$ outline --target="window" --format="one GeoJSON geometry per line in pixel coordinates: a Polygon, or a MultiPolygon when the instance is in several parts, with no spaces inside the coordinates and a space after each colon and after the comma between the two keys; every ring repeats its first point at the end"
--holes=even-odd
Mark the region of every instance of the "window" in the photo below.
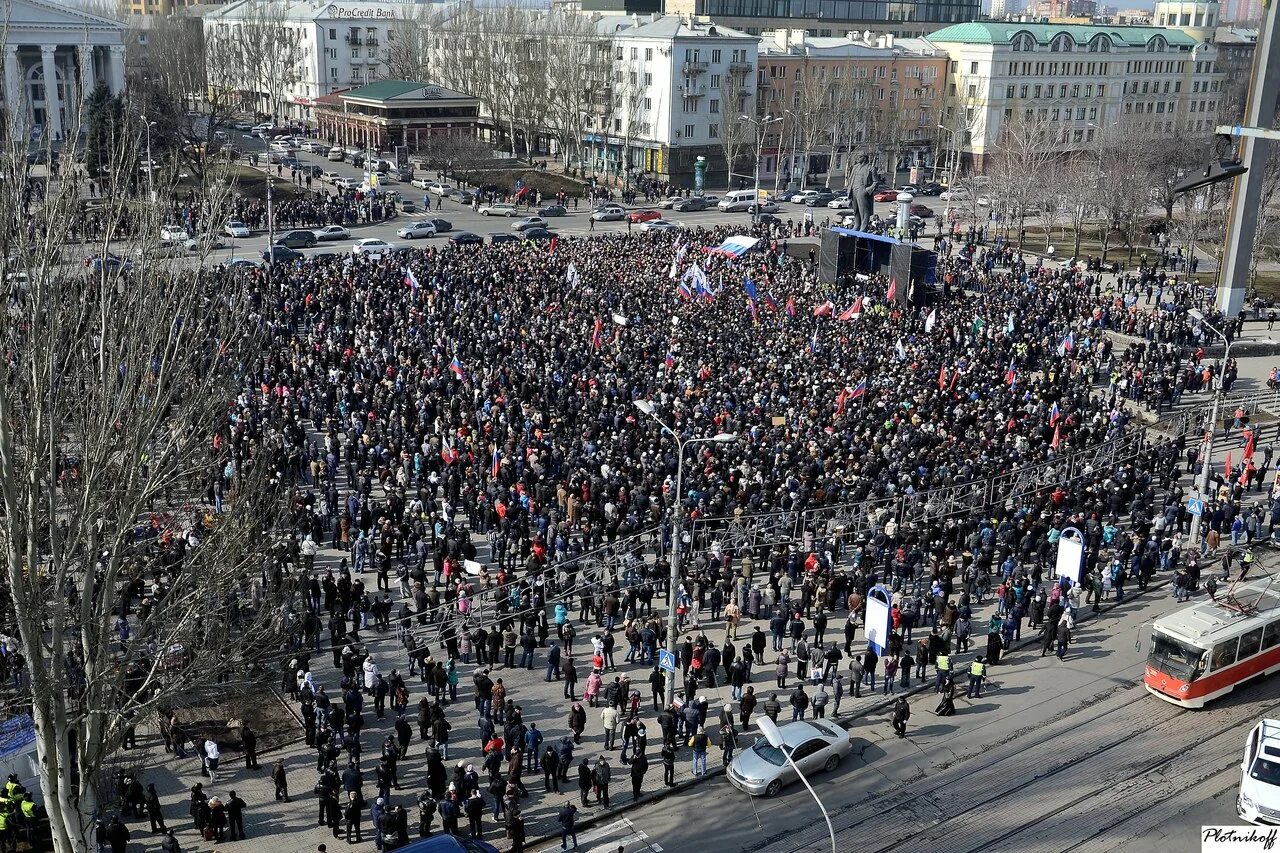
{"type": "Polygon", "coordinates": [[[713,123],[709,125],[709,138],[718,138],[719,133],[718,128],[718,124],[713,123]]]}
{"type": "Polygon", "coordinates": [[[713,49],[711,56],[711,63],[721,63],[721,49],[713,49]]]}
{"type": "Polygon", "coordinates": [[[1076,110],[1076,120],[1085,120],[1085,108],[1081,107],[1076,110]]]}
{"type": "Polygon", "coordinates": [[[620,118],[614,118],[614,132],[620,132],[622,123],[620,118]]]}
{"type": "Polygon", "coordinates": [[[1236,660],[1238,638],[1232,638],[1216,645],[1212,651],[1210,671],[1215,672],[1233,664],[1236,660]]]}
{"type": "Polygon", "coordinates": [[[652,74],[647,72],[643,74],[644,84],[646,87],[652,85],[652,74]]]}
{"type": "Polygon", "coordinates": [[[694,125],[690,124],[686,124],[684,127],[684,138],[690,139],[694,137],[694,125]]]}
{"type": "Polygon", "coordinates": [[[1080,88],[1079,84],[1074,84],[1071,88],[1071,96],[1073,99],[1080,97],[1080,88]]]}
{"type": "Polygon", "coordinates": [[[1088,118],[1092,121],[1097,119],[1097,109],[1098,108],[1094,107],[1089,108],[1088,118]]]}
{"type": "Polygon", "coordinates": [[[360,53],[359,48],[351,48],[352,59],[358,59],[360,53]]]}
{"type": "Polygon", "coordinates": [[[1028,52],[1034,50],[1034,40],[1030,34],[1023,33],[1014,38],[1012,50],[1018,52],[1028,52]]]}
{"type": "Polygon", "coordinates": [[[651,110],[652,106],[651,98],[647,97],[643,99],[643,109],[646,111],[651,110]]]}
{"type": "MultiPolygon", "coordinates": [[[[975,98],[977,94],[977,86],[971,83],[968,87],[968,98],[975,98]]],[[[883,89],[881,89],[881,96],[883,100],[883,89]]]]}
{"type": "Polygon", "coordinates": [[[1012,85],[1008,85],[1006,88],[1006,98],[1011,99],[1015,96],[1015,87],[1012,85]]]}
{"type": "Polygon", "coordinates": [[[978,74],[978,67],[979,63],[975,61],[970,63],[970,74],[978,74]]]}
{"type": "Polygon", "coordinates": [[[720,101],[717,99],[709,99],[709,112],[712,114],[718,114],[720,110],[720,101]]]}
{"type": "Polygon", "coordinates": [[[338,80],[338,71],[337,67],[330,67],[331,76],[331,80],[336,81],[338,80]]]}
{"type": "Polygon", "coordinates": [[[716,74],[711,74],[709,84],[711,89],[719,89],[721,81],[720,75],[716,74]]]}
{"type": "Polygon", "coordinates": [[[812,739],[795,748],[791,756],[792,760],[797,762],[815,754],[824,748],[826,745],[825,741],[818,739],[812,739]]]}
{"type": "Polygon", "coordinates": [[[1061,110],[1058,108],[1053,108],[1051,119],[1056,122],[1061,120],[1061,110]]]}
{"type": "Polygon", "coordinates": [[[644,57],[646,61],[651,61],[653,58],[653,48],[646,48],[644,57]]]}
{"type": "MultiPolygon", "coordinates": [[[[1041,97],[1042,89],[1042,85],[1035,85],[1033,90],[1034,96],[1037,100],[1041,97]]],[[[1027,98],[1028,88],[1027,84],[1023,84],[1020,88],[1020,96],[1023,98],[1027,98]]]]}
{"type": "Polygon", "coordinates": [[[330,28],[328,31],[328,38],[331,40],[336,40],[336,29],[330,28]]]}
{"type": "Polygon", "coordinates": [[[616,49],[615,59],[621,61],[624,57],[624,49],[622,46],[618,46],[616,49]]]}
{"type": "Polygon", "coordinates": [[[1260,651],[1263,630],[1262,626],[1241,635],[1238,654],[1238,659],[1242,659],[1254,655],[1260,651]]]}
{"type": "Polygon", "coordinates": [[[1273,647],[1280,643],[1280,620],[1266,624],[1263,635],[1262,648],[1265,649],[1273,647]]]}

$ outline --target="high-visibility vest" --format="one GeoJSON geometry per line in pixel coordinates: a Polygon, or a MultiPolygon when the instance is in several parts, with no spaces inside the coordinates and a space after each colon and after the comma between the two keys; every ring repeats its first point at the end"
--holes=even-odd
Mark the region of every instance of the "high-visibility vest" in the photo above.
{"type": "Polygon", "coordinates": [[[7,831],[8,825],[8,815],[4,812],[0,812],[0,833],[7,831]]]}
{"type": "Polygon", "coordinates": [[[936,659],[936,666],[939,671],[950,671],[950,665],[949,656],[944,654],[939,654],[936,659]]]}
{"type": "Polygon", "coordinates": [[[971,664],[970,675],[974,677],[983,677],[985,674],[985,664],[975,661],[971,664]]]}
{"type": "Polygon", "coordinates": [[[36,805],[33,801],[27,800],[21,801],[21,807],[22,813],[25,817],[29,818],[34,817],[36,805]]]}

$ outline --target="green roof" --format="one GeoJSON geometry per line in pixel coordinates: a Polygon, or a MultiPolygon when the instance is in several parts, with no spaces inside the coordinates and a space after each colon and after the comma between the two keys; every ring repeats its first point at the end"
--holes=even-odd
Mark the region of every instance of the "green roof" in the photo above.
{"type": "Polygon", "coordinates": [[[1030,34],[1038,44],[1047,45],[1058,35],[1064,33],[1070,35],[1076,44],[1086,44],[1099,35],[1106,35],[1119,46],[1143,47],[1154,37],[1161,36],[1173,47],[1193,47],[1198,41],[1180,30],[1151,27],[1120,27],[1040,23],[999,22],[992,21],[963,23],[938,30],[925,37],[932,42],[1009,45],[1016,35],[1024,32],[1030,34]]]}
{"type": "Polygon", "coordinates": [[[431,83],[389,79],[385,79],[347,91],[336,93],[339,97],[373,101],[384,101],[407,96],[415,96],[407,99],[437,100],[442,99],[464,99],[472,96],[431,83]]]}

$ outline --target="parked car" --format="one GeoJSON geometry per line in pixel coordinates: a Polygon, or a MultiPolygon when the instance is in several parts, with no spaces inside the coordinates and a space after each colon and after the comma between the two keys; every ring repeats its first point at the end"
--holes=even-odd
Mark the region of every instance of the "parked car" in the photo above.
{"type": "Polygon", "coordinates": [[[945,189],[942,185],[935,182],[926,182],[920,185],[920,193],[927,196],[939,196],[945,189]]]}
{"type": "Polygon", "coordinates": [[[780,225],[784,222],[780,217],[766,213],[758,216],[756,221],[759,223],[769,225],[780,225]]]}
{"type": "Polygon", "coordinates": [[[224,265],[230,267],[241,269],[253,268],[256,269],[262,267],[262,261],[241,257],[234,257],[227,260],[224,265]]]}
{"type": "Polygon", "coordinates": [[[546,217],[558,217],[567,215],[567,210],[564,206],[557,204],[552,204],[539,208],[537,212],[539,216],[546,217]]]}
{"type": "Polygon", "coordinates": [[[406,224],[397,230],[397,236],[406,239],[412,239],[436,236],[437,232],[433,223],[424,220],[406,224]]]}
{"type": "Polygon", "coordinates": [[[551,231],[544,227],[536,226],[524,230],[521,235],[524,239],[537,240],[543,240],[550,239],[555,236],[555,232],[551,231]]]}
{"type": "Polygon", "coordinates": [[[750,747],[737,752],[727,772],[730,784],[751,796],[774,796],[780,792],[783,786],[799,779],[791,764],[794,763],[806,776],[819,771],[833,772],[845,757],[853,752],[852,734],[846,731],[832,720],[823,718],[786,723],[778,727],[783,743],[782,747],[774,747],[762,736],[750,747]]]}
{"type": "Polygon", "coordinates": [[[349,239],[352,233],[346,227],[338,225],[330,225],[317,229],[313,232],[317,239],[323,241],[349,239]]]}
{"type": "Polygon", "coordinates": [[[301,252],[283,245],[276,244],[263,250],[261,254],[264,261],[278,263],[292,263],[305,257],[301,252]]]}
{"type": "Polygon", "coordinates": [[[830,209],[836,210],[849,207],[850,203],[850,198],[847,192],[835,196],[835,197],[827,202],[826,206],[830,209]]]}
{"type": "Polygon", "coordinates": [[[85,269],[92,273],[109,272],[130,272],[133,268],[133,263],[126,258],[111,254],[90,256],[84,261],[85,269]]]}
{"type": "Polygon", "coordinates": [[[662,232],[683,230],[681,226],[669,220],[663,219],[657,219],[641,223],[640,230],[651,232],[662,232]]]}
{"type": "Polygon", "coordinates": [[[434,194],[444,196],[449,194],[457,188],[450,184],[436,180],[429,182],[426,189],[434,194]]]}
{"type": "Polygon", "coordinates": [[[329,171],[322,171],[319,180],[325,183],[336,184],[341,177],[337,172],[331,170],[329,171]]]}
{"type": "Polygon", "coordinates": [[[338,177],[333,182],[335,187],[346,190],[354,190],[360,188],[360,181],[351,177],[338,177]]]}
{"type": "Polygon", "coordinates": [[[809,207],[815,207],[824,206],[829,202],[835,199],[835,195],[832,191],[823,189],[818,191],[805,199],[804,204],[809,207]]]}
{"type": "Polygon", "coordinates": [[[456,189],[445,196],[460,204],[470,205],[474,200],[474,196],[471,192],[464,190],[456,189]]]}
{"type": "Polygon", "coordinates": [[[913,195],[920,194],[920,190],[916,185],[910,184],[905,184],[898,187],[897,191],[901,193],[909,193],[913,195]]]}
{"type": "Polygon", "coordinates": [[[420,189],[426,190],[434,182],[425,178],[415,178],[410,181],[411,186],[420,189]]]}
{"type": "Polygon", "coordinates": [[[912,203],[909,208],[909,213],[914,216],[918,216],[927,219],[934,216],[934,211],[926,205],[918,203],[912,203]]]}
{"type": "Polygon", "coordinates": [[[364,238],[355,243],[351,251],[354,256],[359,256],[363,255],[375,258],[379,258],[383,255],[395,251],[396,247],[392,244],[376,238],[364,238]]]}
{"type": "Polygon", "coordinates": [[[547,224],[546,220],[540,216],[527,216],[512,222],[512,228],[517,231],[525,231],[532,228],[544,228],[547,224]]]}
{"type": "Polygon", "coordinates": [[[344,149],[335,146],[330,148],[327,153],[326,158],[327,160],[336,162],[344,160],[346,155],[344,149]]]}
{"type": "Polygon", "coordinates": [[[319,179],[324,173],[324,169],[318,165],[310,164],[302,164],[301,171],[305,178],[308,176],[314,179],[319,179]]]}
{"type": "Polygon", "coordinates": [[[939,198],[945,201],[966,201],[972,198],[970,191],[962,187],[956,187],[940,193],[939,198]]]}
{"type": "Polygon", "coordinates": [[[756,204],[752,204],[746,209],[750,213],[770,214],[778,212],[780,206],[775,202],[767,200],[756,204]]]}
{"type": "Polygon", "coordinates": [[[451,231],[453,226],[450,221],[440,218],[432,218],[427,220],[435,226],[437,235],[451,231]]]}
{"type": "Polygon", "coordinates": [[[483,216],[501,216],[514,217],[518,215],[518,211],[515,205],[506,203],[491,203],[493,204],[482,205],[479,209],[479,213],[483,216]]]}
{"type": "Polygon", "coordinates": [[[160,235],[160,240],[166,243],[183,242],[191,236],[184,226],[176,225],[166,225],[161,228],[160,235]]]}
{"type": "Polygon", "coordinates": [[[791,195],[788,200],[792,203],[803,204],[810,198],[817,195],[818,190],[805,190],[791,195]]]}
{"type": "Polygon", "coordinates": [[[240,220],[233,219],[228,221],[223,229],[223,233],[227,236],[235,238],[246,238],[250,237],[250,229],[240,220]]]}
{"type": "Polygon", "coordinates": [[[898,191],[894,189],[884,189],[873,194],[873,201],[878,202],[896,202],[898,191]]]}
{"type": "Polygon", "coordinates": [[[713,206],[711,202],[702,197],[696,196],[691,197],[679,200],[671,206],[671,210],[678,212],[696,212],[705,210],[713,206]]]}
{"type": "Polygon", "coordinates": [[[200,251],[207,248],[215,250],[227,248],[230,244],[226,238],[217,234],[205,234],[194,236],[186,240],[183,245],[189,251],[200,251]]]}
{"type": "Polygon", "coordinates": [[[489,243],[494,244],[519,241],[521,238],[515,234],[498,232],[491,232],[489,235],[489,243]]]}
{"type": "Polygon", "coordinates": [[[318,241],[316,234],[310,230],[303,230],[299,229],[286,232],[275,239],[274,244],[291,248],[309,248],[315,246],[318,241]]]}
{"type": "Polygon", "coordinates": [[[459,245],[478,245],[483,244],[483,238],[478,235],[471,232],[460,232],[450,237],[450,242],[459,245]]]}
{"type": "Polygon", "coordinates": [[[602,205],[591,214],[591,218],[596,221],[620,221],[626,218],[626,213],[622,207],[615,205],[602,205]]]}
{"type": "Polygon", "coordinates": [[[671,209],[674,205],[676,203],[683,200],[683,196],[668,196],[660,200],[656,205],[657,208],[662,209],[671,209]]]}

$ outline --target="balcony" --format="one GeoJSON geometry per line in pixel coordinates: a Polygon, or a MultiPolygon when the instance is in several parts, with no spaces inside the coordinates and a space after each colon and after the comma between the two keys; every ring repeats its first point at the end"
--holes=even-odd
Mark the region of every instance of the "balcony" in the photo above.
{"type": "Polygon", "coordinates": [[[368,37],[365,42],[368,46],[375,47],[380,43],[376,37],[368,37]]]}
{"type": "Polygon", "coordinates": [[[731,60],[728,67],[731,72],[734,72],[748,74],[753,71],[753,64],[744,60],[731,60]]]}
{"type": "Polygon", "coordinates": [[[695,98],[704,96],[706,93],[706,88],[704,84],[684,84],[679,90],[682,98],[695,98]]]}
{"type": "Polygon", "coordinates": [[[360,36],[355,36],[349,35],[345,37],[345,41],[349,44],[353,46],[361,46],[364,42],[360,36]]]}
{"type": "Polygon", "coordinates": [[[690,61],[682,64],[682,76],[691,76],[705,73],[708,69],[708,62],[690,61]]]}

